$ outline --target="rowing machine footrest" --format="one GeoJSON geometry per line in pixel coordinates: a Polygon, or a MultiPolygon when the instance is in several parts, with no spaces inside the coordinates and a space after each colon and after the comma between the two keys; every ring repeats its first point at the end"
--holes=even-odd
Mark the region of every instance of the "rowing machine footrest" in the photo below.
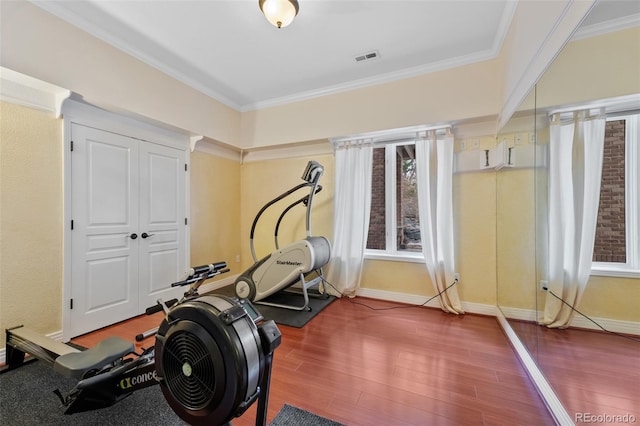
{"type": "Polygon", "coordinates": [[[124,356],[135,351],[135,347],[133,343],[118,337],[110,337],[98,343],[94,347],[81,352],[65,354],[58,357],[54,363],[54,371],[58,372],[69,378],[81,379],[86,372],[93,369],[99,369],[106,365],[111,363],[124,356]]]}

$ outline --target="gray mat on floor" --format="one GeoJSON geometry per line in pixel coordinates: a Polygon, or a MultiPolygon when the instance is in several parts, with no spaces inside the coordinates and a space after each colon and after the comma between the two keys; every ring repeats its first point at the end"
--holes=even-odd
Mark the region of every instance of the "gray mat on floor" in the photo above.
{"type": "Polygon", "coordinates": [[[274,426],[298,426],[302,425],[325,426],[342,426],[342,424],[314,414],[296,407],[285,404],[284,406],[269,425],[274,426]]]}
{"type": "Polygon", "coordinates": [[[52,425],[172,425],[180,426],[187,425],[172,410],[166,402],[159,386],[150,387],[137,391],[115,405],[98,410],[67,415],[64,414],[64,407],[53,391],[58,388],[64,394],[71,390],[77,382],[54,372],[52,367],[41,361],[37,361],[0,375],[0,424],[13,426],[52,425]]]}
{"type": "MultiPolygon", "coordinates": [[[[300,311],[263,305],[256,303],[256,307],[266,320],[273,320],[278,324],[299,328],[301,328],[309,322],[327,306],[337,298],[330,296],[320,295],[320,297],[310,297],[309,302],[311,307],[311,311],[300,311]]],[[[296,306],[300,306],[304,304],[304,299],[302,294],[292,294],[287,291],[282,291],[269,297],[265,300],[273,303],[286,304],[296,306]]],[[[234,285],[229,285],[213,291],[209,293],[220,294],[228,296],[235,296],[234,285]]],[[[309,289],[310,294],[317,294],[313,287],[309,289]]]]}
{"type": "MultiPolygon", "coordinates": [[[[58,398],[54,395],[53,390],[60,389],[64,394],[76,384],[75,380],[66,378],[56,373],[45,362],[35,361],[17,369],[0,374],[0,424],[14,426],[101,425],[145,425],[182,426],[187,425],[171,409],[165,400],[158,385],[137,391],[113,406],[97,410],[69,415],[64,415],[64,408],[58,398]]],[[[303,425],[336,426],[340,424],[292,406],[285,405],[270,424],[274,426],[303,425]]]]}

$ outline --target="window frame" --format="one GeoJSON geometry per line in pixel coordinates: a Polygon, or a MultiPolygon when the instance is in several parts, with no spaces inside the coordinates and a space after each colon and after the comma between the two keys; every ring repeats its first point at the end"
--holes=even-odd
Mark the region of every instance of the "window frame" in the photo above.
{"type": "Polygon", "coordinates": [[[416,144],[416,140],[389,141],[384,143],[376,144],[373,148],[385,148],[385,250],[373,249],[365,249],[364,255],[365,259],[370,259],[407,262],[424,263],[424,257],[422,251],[418,252],[412,251],[403,251],[397,249],[397,185],[396,151],[399,146],[416,144]]]}
{"type": "Polygon", "coordinates": [[[625,119],[625,220],[626,242],[626,263],[606,262],[592,262],[591,276],[601,276],[631,278],[640,278],[640,174],[637,170],[640,166],[640,149],[638,145],[640,141],[640,111],[623,112],[607,115],[607,121],[625,119]]]}

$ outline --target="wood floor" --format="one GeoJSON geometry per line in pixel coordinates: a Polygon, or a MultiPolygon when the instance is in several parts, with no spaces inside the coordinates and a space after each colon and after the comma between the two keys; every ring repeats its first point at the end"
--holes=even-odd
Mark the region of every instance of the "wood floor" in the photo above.
{"type": "MultiPolygon", "coordinates": [[[[268,413],[269,422],[286,403],[348,425],[550,425],[554,423],[499,326],[495,318],[472,315],[455,316],[427,308],[392,309],[375,311],[345,299],[335,301],[302,329],[279,326],[283,336],[282,344],[275,352],[268,413]]],[[[106,336],[115,334],[130,340],[137,334],[158,324],[161,317],[155,316],[134,319],[72,340],[77,344],[91,346],[106,336]]],[[[232,423],[236,426],[254,425],[256,404],[232,423]]],[[[394,303],[358,298],[354,300],[379,308],[402,306],[394,303]]]]}
{"type": "Polygon", "coordinates": [[[571,417],[575,420],[578,413],[588,413],[596,415],[623,416],[634,416],[637,422],[640,418],[640,342],[603,332],[577,329],[549,329],[529,322],[511,321],[511,325],[534,358],[571,417]]]}

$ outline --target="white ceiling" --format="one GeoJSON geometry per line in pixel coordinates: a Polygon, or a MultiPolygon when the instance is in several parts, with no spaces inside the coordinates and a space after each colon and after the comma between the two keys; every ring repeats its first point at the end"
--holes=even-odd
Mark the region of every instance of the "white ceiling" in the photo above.
{"type": "MultiPolygon", "coordinates": [[[[258,7],[258,0],[72,0],[60,1],[42,0],[35,4],[152,66],[235,109],[246,111],[413,76],[496,57],[500,49],[517,3],[513,0],[301,0],[299,14],[290,26],[279,30],[267,22],[258,7]],[[354,57],[376,50],[380,58],[359,62],[354,57]]],[[[612,3],[639,5],[637,1],[607,2],[612,3]]]]}

